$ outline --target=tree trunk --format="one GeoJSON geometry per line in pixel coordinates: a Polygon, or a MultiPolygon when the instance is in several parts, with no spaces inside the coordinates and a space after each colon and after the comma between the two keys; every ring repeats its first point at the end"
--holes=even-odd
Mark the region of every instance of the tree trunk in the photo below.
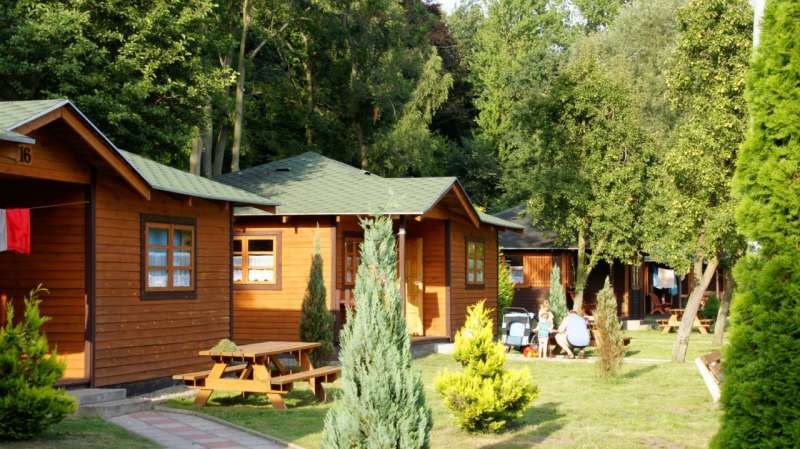
{"type": "Polygon", "coordinates": [[[244,95],[246,76],[246,57],[245,53],[246,41],[250,19],[250,0],[243,0],[242,5],[242,26],[239,45],[238,62],[238,75],[236,89],[233,123],[233,141],[231,151],[231,172],[235,172],[239,171],[239,164],[241,145],[243,118],[244,95]]]}
{"type": "Polygon", "coordinates": [[[724,290],[722,298],[720,298],[720,305],[715,323],[715,327],[713,341],[713,346],[722,346],[725,328],[733,293],[734,285],[732,270],[728,269],[725,272],[723,288],[724,290]]]}
{"type": "Polygon", "coordinates": [[[305,130],[306,144],[309,148],[313,146],[313,133],[312,120],[314,107],[313,82],[313,78],[311,66],[311,58],[309,40],[305,33],[300,33],[304,44],[305,58],[302,64],[305,74],[306,87],[305,130]]]}
{"type": "Polygon", "coordinates": [[[203,129],[201,129],[201,137],[203,145],[202,160],[202,175],[210,179],[213,175],[212,159],[213,151],[213,124],[212,107],[209,99],[209,101],[204,109],[204,117],[205,123],[203,129]]]}
{"type": "Polygon", "coordinates": [[[216,144],[214,149],[213,172],[214,177],[222,175],[222,169],[224,161],[224,156],[227,149],[228,132],[228,126],[225,124],[221,124],[216,144]]]}
{"type": "Polygon", "coordinates": [[[573,304],[573,310],[582,315],[583,300],[584,292],[590,269],[586,255],[586,244],[584,230],[582,226],[578,232],[578,241],[577,260],[575,278],[575,294],[573,304]]]}
{"type": "Polygon", "coordinates": [[[714,273],[718,266],[719,262],[718,257],[715,256],[709,261],[701,279],[699,279],[693,290],[685,307],[683,315],[673,347],[672,362],[685,362],[689,340],[699,308],[702,298],[709,285],[714,273]]]}
{"type": "Polygon", "coordinates": [[[202,134],[201,130],[197,129],[196,134],[191,141],[191,152],[189,162],[189,172],[195,175],[199,175],[201,170],[202,157],[203,149],[202,134]]]}

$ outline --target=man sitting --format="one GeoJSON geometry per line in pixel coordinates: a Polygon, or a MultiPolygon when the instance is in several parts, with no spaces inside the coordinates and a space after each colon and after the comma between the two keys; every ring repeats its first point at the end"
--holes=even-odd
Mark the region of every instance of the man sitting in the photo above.
{"type": "Polygon", "coordinates": [[[558,332],[555,337],[556,342],[565,352],[569,358],[575,358],[571,348],[578,348],[582,349],[589,345],[590,341],[590,335],[586,321],[581,317],[574,310],[570,310],[568,314],[563,320],[558,328],[558,332]]]}

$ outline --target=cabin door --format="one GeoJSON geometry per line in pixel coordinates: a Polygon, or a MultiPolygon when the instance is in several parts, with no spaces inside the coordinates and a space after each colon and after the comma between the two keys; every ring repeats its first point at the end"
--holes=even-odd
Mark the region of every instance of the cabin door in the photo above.
{"type": "Polygon", "coordinates": [[[423,325],[423,299],[424,295],[423,272],[423,242],[422,238],[407,238],[405,252],[405,274],[406,278],[405,293],[405,301],[406,321],[410,334],[420,336],[424,334],[423,325]]]}

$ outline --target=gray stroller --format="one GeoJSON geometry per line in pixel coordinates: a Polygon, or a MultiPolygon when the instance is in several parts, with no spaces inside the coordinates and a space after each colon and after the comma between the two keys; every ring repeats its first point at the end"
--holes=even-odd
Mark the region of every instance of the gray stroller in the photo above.
{"type": "Polygon", "coordinates": [[[510,307],[506,309],[502,319],[501,329],[502,341],[508,351],[512,348],[519,350],[533,343],[533,334],[535,327],[535,314],[527,311],[526,309],[518,307],[510,307]]]}

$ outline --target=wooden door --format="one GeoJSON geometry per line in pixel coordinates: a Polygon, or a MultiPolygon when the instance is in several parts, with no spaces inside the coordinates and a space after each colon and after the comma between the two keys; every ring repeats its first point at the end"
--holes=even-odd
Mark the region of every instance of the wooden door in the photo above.
{"type": "Polygon", "coordinates": [[[423,272],[423,242],[422,238],[406,238],[405,265],[405,273],[406,277],[405,294],[405,302],[406,320],[409,331],[411,335],[424,335],[423,322],[423,301],[424,295],[423,272]]]}

